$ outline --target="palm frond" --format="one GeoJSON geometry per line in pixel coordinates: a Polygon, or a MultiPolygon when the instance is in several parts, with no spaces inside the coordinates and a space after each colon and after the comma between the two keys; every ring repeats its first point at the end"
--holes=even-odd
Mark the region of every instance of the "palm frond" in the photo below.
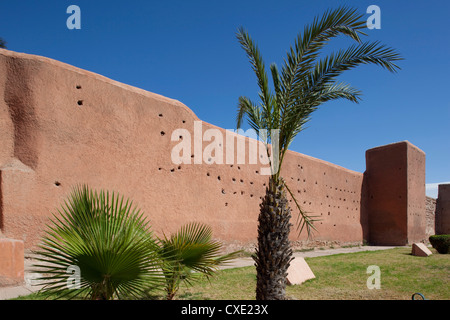
{"type": "Polygon", "coordinates": [[[245,97],[239,97],[238,106],[238,112],[236,120],[237,124],[237,129],[241,128],[244,117],[247,117],[249,124],[252,128],[258,134],[261,129],[265,129],[265,122],[261,113],[260,107],[254,104],[249,98],[245,97]]]}
{"type": "Polygon", "coordinates": [[[310,215],[302,209],[298,201],[286,183],[283,181],[284,186],[290,195],[296,206],[298,210],[297,223],[297,228],[299,237],[300,235],[305,228],[306,228],[308,239],[312,237],[312,235],[313,231],[317,231],[317,230],[314,224],[316,222],[321,220],[315,218],[320,216],[314,216],[310,215]]]}
{"type": "MultiPolygon", "coordinates": [[[[262,102],[265,107],[270,108],[271,104],[271,96],[269,88],[268,79],[265,69],[264,63],[261,55],[257,45],[253,42],[248,33],[243,27],[239,27],[236,35],[238,40],[245,51],[255,73],[257,78],[258,84],[261,90],[260,95],[262,102]]],[[[266,114],[270,114],[270,110],[267,110],[266,114]]]]}
{"type": "Polygon", "coordinates": [[[356,45],[352,45],[345,50],[341,50],[337,53],[333,53],[317,62],[315,66],[306,78],[306,82],[303,87],[297,87],[297,93],[302,92],[307,95],[311,92],[314,92],[317,88],[321,89],[323,85],[328,84],[345,71],[349,70],[363,64],[374,64],[382,67],[391,72],[396,72],[400,67],[395,62],[403,59],[394,49],[382,45],[378,40],[374,42],[367,42],[356,45]]]}
{"type": "Polygon", "coordinates": [[[73,297],[81,295],[85,297],[110,299],[114,297],[139,296],[150,287],[157,286],[161,287],[163,276],[159,268],[159,257],[148,224],[139,209],[133,206],[131,201],[126,200],[117,194],[102,191],[98,193],[91,190],[86,186],[74,188],[71,195],[59,212],[50,222],[39,248],[36,252],[39,263],[35,266],[35,272],[45,275],[40,279],[46,282],[44,292],[58,296],[66,295],[73,297]],[[67,289],[68,268],[75,266],[80,269],[80,289],[67,289]]]}
{"type": "Polygon", "coordinates": [[[196,222],[192,222],[183,226],[175,233],[169,237],[165,236],[160,239],[160,255],[164,261],[163,267],[166,283],[166,288],[168,299],[172,299],[177,291],[181,282],[185,282],[189,284],[196,280],[200,279],[199,274],[208,277],[212,276],[220,265],[224,264],[234,259],[236,255],[239,251],[224,255],[220,254],[222,247],[221,243],[212,239],[212,229],[208,225],[196,222]]]}
{"type": "Polygon", "coordinates": [[[363,15],[357,13],[355,9],[345,7],[341,7],[337,9],[326,11],[320,20],[317,16],[312,24],[305,26],[303,33],[299,33],[295,42],[294,47],[291,47],[287,54],[282,72],[283,101],[285,106],[289,106],[290,99],[295,95],[292,91],[295,86],[303,82],[305,76],[309,71],[318,57],[321,49],[325,46],[330,39],[342,35],[348,36],[358,42],[360,42],[360,35],[365,34],[360,30],[366,27],[363,15]]]}
{"type": "Polygon", "coordinates": [[[210,275],[219,265],[219,263],[223,263],[233,258],[233,255],[221,256],[220,254],[222,247],[221,243],[212,239],[212,230],[210,226],[196,222],[192,222],[183,226],[169,238],[160,239],[166,252],[174,252],[173,261],[195,271],[201,272],[210,275]]]}

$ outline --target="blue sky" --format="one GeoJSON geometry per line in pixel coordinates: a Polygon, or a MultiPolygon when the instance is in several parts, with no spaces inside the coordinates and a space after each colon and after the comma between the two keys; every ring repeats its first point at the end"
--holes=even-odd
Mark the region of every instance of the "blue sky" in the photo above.
{"type": "MultiPolygon", "coordinates": [[[[290,149],[361,172],[365,171],[365,150],[389,143],[408,140],[426,153],[426,183],[431,184],[450,181],[450,101],[448,97],[450,68],[450,32],[448,28],[449,1],[371,0],[268,1],[264,0],[192,1],[121,1],[107,0],[11,1],[1,0],[0,5],[0,37],[5,38],[9,50],[45,56],[91,71],[122,82],[181,101],[194,111],[201,120],[228,129],[234,129],[238,96],[245,95],[256,101],[258,89],[254,75],[243,51],[236,40],[235,33],[239,26],[244,26],[259,46],[267,67],[274,61],[281,68],[287,50],[304,26],[327,9],[346,4],[356,8],[369,19],[366,9],[370,4],[378,5],[381,10],[381,29],[366,30],[368,40],[377,40],[396,49],[406,59],[398,64],[403,68],[396,75],[375,66],[364,66],[343,74],[339,79],[350,83],[363,92],[362,103],[356,104],[342,100],[324,104],[312,117],[307,129],[298,135],[290,149]],[[67,7],[74,4],[81,8],[81,30],[70,30],[66,27],[67,7]]],[[[330,49],[338,49],[351,43],[347,40],[338,39],[330,44],[330,49]]]]}

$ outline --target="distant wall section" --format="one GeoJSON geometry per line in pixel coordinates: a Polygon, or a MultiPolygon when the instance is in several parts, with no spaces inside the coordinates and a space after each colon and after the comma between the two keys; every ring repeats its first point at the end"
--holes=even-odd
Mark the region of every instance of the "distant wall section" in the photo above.
{"type": "Polygon", "coordinates": [[[441,184],[438,188],[438,197],[436,201],[436,221],[435,226],[436,230],[436,234],[450,234],[450,184],[441,184]]]}

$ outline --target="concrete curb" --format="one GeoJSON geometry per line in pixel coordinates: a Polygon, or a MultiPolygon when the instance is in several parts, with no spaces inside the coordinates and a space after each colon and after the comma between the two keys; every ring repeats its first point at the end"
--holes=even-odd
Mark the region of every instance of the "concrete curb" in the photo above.
{"type": "MultiPolygon", "coordinates": [[[[326,256],[330,255],[346,253],[351,253],[369,251],[374,251],[390,249],[396,248],[399,246],[362,246],[360,247],[341,248],[331,249],[323,249],[325,250],[315,249],[310,251],[300,252],[294,252],[293,256],[296,257],[304,257],[302,258],[313,257],[326,256]]],[[[222,266],[221,269],[225,269],[241,267],[252,266],[254,265],[254,260],[250,257],[242,258],[236,259],[226,265],[222,266]]]]}

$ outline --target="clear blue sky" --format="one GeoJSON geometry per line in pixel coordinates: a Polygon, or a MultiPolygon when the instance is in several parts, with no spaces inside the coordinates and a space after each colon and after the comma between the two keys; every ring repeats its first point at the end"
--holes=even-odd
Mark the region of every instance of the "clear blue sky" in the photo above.
{"type": "MultiPolygon", "coordinates": [[[[394,75],[376,66],[365,66],[344,74],[340,79],[348,82],[363,91],[363,100],[359,105],[343,100],[325,104],[313,114],[309,127],[296,138],[290,149],[361,172],[365,171],[365,150],[385,144],[407,140],[426,152],[426,180],[428,184],[450,181],[450,101],[448,97],[450,68],[450,31],[448,25],[450,10],[450,1],[370,0],[339,1],[335,0],[318,0],[268,1],[264,0],[188,1],[130,1],[99,0],[43,1],[1,0],[0,5],[0,36],[6,40],[8,49],[53,58],[134,86],[181,101],[193,110],[202,120],[227,129],[234,129],[238,96],[245,95],[256,101],[258,90],[253,72],[235,37],[235,31],[240,26],[244,26],[259,46],[267,66],[274,61],[281,67],[286,51],[304,26],[326,10],[344,4],[355,7],[368,18],[367,7],[374,4],[381,8],[381,29],[367,30],[369,40],[378,40],[397,49],[405,59],[399,63],[402,70],[394,75]],[[67,8],[72,3],[81,8],[81,30],[70,30],[66,28],[67,8]]],[[[332,42],[330,48],[338,49],[349,42],[338,40],[332,42]]]]}

